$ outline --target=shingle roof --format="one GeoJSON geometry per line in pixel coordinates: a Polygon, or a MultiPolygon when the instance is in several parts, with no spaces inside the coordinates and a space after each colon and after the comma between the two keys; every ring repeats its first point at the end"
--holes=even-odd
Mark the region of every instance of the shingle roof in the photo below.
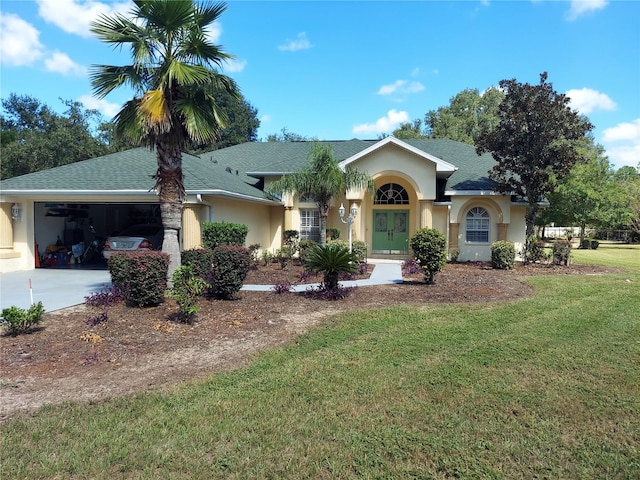
{"type": "MultiPolygon", "coordinates": [[[[54,190],[60,192],[113,192],[146,193],[153,189],[156,181],[152,178],[157,168],[156,153],[146,148],[137,148],[8,179],[0,181],[0,190],[4,193],[19,191],[49,191],[54,190]]],[[[204,193],[215,191],[222,193],[237,194],[261,200],[266,199],[265,194],[255,186],[258,180],[234,169],[228,169],[205,158],[183,153],[183,171],[185,188],[188,193],[204,193]]]]}
{"type": "MultiPolygon", "coordinates": [[[[309,152],[314,142],[250,142],[198,155],[183,154],[184,185],[188,193],[214,193],[240,195],[259,200],[266,200],[265,194],[258,188],[258,180],[254,177],[264,173],[282,174],[301,170],[307,164],[309,152]]],[[[147,192],[154,188],[155,181],[152,177],[157,167],[155,152],[145,148],[137,148],[0,181],[0,190],[4,193],[41,190],[98,192],[147,192]]],[[[491,190],[494,184],[488,179],[488,172],[495,162],[489,153],[478,157],[473,146],[445,139],[411,139],[404,142],[456,166],[458,170],[447,179],[446,191],[491,190]]],[[[338,161],[345,160],[380,141],[355,139],[343,141],[322,141],[332,148],[334,156],[338,161]]]]}

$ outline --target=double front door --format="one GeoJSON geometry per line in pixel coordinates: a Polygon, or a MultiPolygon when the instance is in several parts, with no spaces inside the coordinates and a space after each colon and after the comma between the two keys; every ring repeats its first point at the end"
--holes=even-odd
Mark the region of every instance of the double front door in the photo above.
{"type": "Polygon", "coordinates": [[[372,249],[374,253],[391,254],[404,253],[408,250],[409,210],[373,210],[373,217],[374,230],[373,235],[373,245],[372,249]]]}

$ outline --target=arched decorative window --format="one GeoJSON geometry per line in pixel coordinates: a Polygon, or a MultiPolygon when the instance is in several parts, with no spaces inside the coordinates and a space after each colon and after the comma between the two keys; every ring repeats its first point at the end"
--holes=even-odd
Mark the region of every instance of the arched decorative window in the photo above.
{"type": "Polygon", "coordinates": [[[400,185],[393,183],[388,183],[377,189],[374,204],[379,205],[409,205],[409,196],[407,191],[400,185]]]}
{"type": "Polygon", "coordinates": [[[466,219],[466,241],[472,243],[489,243],[490,223],[490,217],[488,211],[481,207],[474,207],[467,212],[466,219]]]}

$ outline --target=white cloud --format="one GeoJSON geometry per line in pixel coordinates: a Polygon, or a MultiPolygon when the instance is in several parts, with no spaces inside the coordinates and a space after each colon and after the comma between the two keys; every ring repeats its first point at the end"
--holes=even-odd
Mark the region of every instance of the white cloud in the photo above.
{"type": "Polygon", "coordinates": [[[282,51],[290,51],[292,52],[301,50],[305,50],[313,47],[313,46],[308,39],[305,32],[300,32],[297,36],[295,40],[288,40],[285,44],[278,46],[278,49],[282,51]]]}
{"type": "Polygon", "coordinates": [[[83,76],[87,74],[87,69],[83,66],[76,63],[66,54],[55,50],[49,57],[45,59],[45,66],[48,71],[60,73],[64,75],[75,76],[83,76]]]}
{"type": "Polygon", "coordinates": [[[388,112],[386,116],[380,118],[374,123],[367,123],[354,125],[352,129],[352,133],[366,135],[375,135],[385,133],[389,133],[399,127],[401,123],[409,121],[409,114],[405,111],[398,111],[393,109],[388,112]]]}
{"type": "Polygon", "coordinates": [[[605,149],[610,161],[618,168],[625,166],[629,166],[636,167],[640,162],[640,118],[630,122],[625,122],[604,130],[602,139],[605,149]]]}
{"type": "Polygon", "coordinates": [[[93,96],[89,95],[83,95],[77,100],[80,102],[88,109],[94,109],[100,111],[103,115],[109,119],[113,118],[120,110],[122,106],[121,105],[109,102],[103,99],[99,99],[93,96]]]}
{"type": "Polygon", "coordinates": [[[588,114],[595,110],[615,110],[617,105],[608,95],[588,88],[567,90],[566,94],[570,99],[570,106],[582,114],[588,114]]]}
{"type": "Polygon", "coordinates": [[[43,56],[43,47],[39,40],[40,32],[30,24],[14,14],[5,14],[0,11],[0,63],[10,66],[16,66],[31,65],[43,56]]]}
{"type": "Polygon", "coordinates": [[[271,116],[267,114],[263,114],[259,119],[261,123],[267,123],[271,121],[271,116]]]}
{"type": "Polygon", "coordinates": [[[208,41],[212,43],[217,44],[222,35],[222,25],[216,21],[209,25],[206,31],[206,37],[208,41]]]}
{"type": "Polygon", "coordinates": [[[377,92],[378,95],[390,95],[396,93],[416,93],[424,90],[424,86],[419,82],[416,81],[408,82],[405,80],[396,80],[394,83],[381,86],[377,92]]]}
{"type": "Polygon", "coordinates": [[[101,14],[110,15],[116,12],[127,14],[131,9],[132,3],[127,1],[123,2],[109,3],[104,3],[91,0],[87,1],[71,0],[37,0],[39,8],[38,13],[46,22],[53,24],[68,33],[76,34],[85,37],[91,37],[90,27],[90,23],[96,19],[101,14]]]}
{"type": "Polygon", "coordinates": [[[580,16],[605,8],[608,4],[608,0],[572,0],[570,8],[566,14],[566,18],[570,21],[576,20],[580,16]]]}
{"type": "Polygon", "coordinates": [[[229,60],[224,63],[223,69],[225,73],[237,73],[243,71],[247,64],[247,60],[229,60]]]}

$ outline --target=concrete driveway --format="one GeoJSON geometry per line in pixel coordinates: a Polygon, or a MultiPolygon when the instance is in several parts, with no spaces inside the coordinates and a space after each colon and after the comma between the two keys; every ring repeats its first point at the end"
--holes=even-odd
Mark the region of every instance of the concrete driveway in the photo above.
{"type": "Polygon", "coordinates": [[[42,301],[45,311],[52,311],[84,303],[86,297],[98,291],[111,284],[110,273],[106,270],[70,269],[51,269],[41,268],[35,270],[5,273],[0,273],[0,310],[11,306],[15,306],[26,309],[31,305],[30,280],[32,285],[33,302],[42,301]]]}

